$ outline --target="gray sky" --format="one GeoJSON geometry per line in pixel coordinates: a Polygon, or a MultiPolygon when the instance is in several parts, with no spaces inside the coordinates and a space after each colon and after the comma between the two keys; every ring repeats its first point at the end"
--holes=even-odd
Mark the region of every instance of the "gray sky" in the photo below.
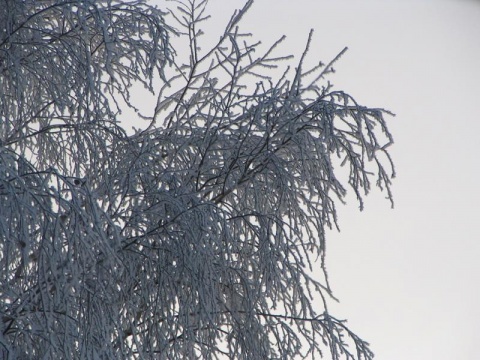
{"type": "MultiPolygon", "coordinates": [[[[337,316],[349,320],[348,324],[361,336],[370,342],[377,359],[400,360],[442,360],[478,358],[478,345],[480,341],[480,205],[478,148],[480,133],[480,1],[468,0],[381,0],[256,0],[242,26],[267,44],[284,34],[289,37],[280,53],[301,53],[311,27],[315,31],[310,60],[330,61],[345,45],[350,49],[335,67],[337,73],[329,77],[337,89],[345,90],[363,105],[387,108],[398,115],[388,121],[396,142],[391,151],[399,174],[394,184],[395,210],[377,192],[367,198],[365,212],[359,213],[357,204],[352,201],[340,210],[341,234],[331,233],[328,239],[327,263],[334,292],[341,302],[333,307],[337,316]]],[[[212,24],[217,27],[226,22],[232,9],[244,2],[236,0],[211,0],[210,9],[216,17],[212,24]]]]}
{"type": "MultiPolygon", "coordinates": [[[[365,211],[361,214],[353,201],[340,212],[341,233],[329,235],[327,259],[332,285],[341,303],[333,308],[338,316],[348,318],[350,326],[371,343],[377,359],[442,360],[477,358],[480,339],[480,221],[478,180],[480,175],[480,163],[477,159],[480,130],[480,1],[441,1],[303,0],[289,1],[256,0],[244,25],[259,38],[268,40],[283,34],[289,37],[286,47],[297,54],[303,48],[309,29],[314,27],[315,33],[311,56],[328,61],[346,45],[350,51],[336,64],[337,73],[329,78],[338,88],[345,90],[365,105],[384,107],[397,114],[388,121],[396,142],[392,149],[398,175],[394,185],[396,206],[393,211],[377,192],[367,201],[365,211]]],[[[223,6],[216,0],[212,5],[223,6]]]]}
{"type": "Polygon", "coordinates": [[[337,88],[347,91],[363,104],[388,108],[398,115],[388,123],[396,141],[392,151],[398,174],[394,187],[396,206],[394,210],[377,193],[368,201],[364,213],[359,213],[353,201],[340,212],[341,233],[329,236],[327,260],[333,288],[342,302],[334,308],[338,315],[349,319],[349,325],[371,343],[377,359],[441,360],[478,358],[478,345],[480,341],[480,236],[479,223],[480,219],[478,182],[480,163],[477,159],[480,125],[480,3],[476,1],[332,1],[280,1],[258,0],[250,12],[248,24],[258,36],[284,33],[294,40],[291,44],[303,43],[309,28],[315,28],[314,54],[327,61],[346,45],[350,49],[336,66],[337,73],[330,78],[337,88]]]}

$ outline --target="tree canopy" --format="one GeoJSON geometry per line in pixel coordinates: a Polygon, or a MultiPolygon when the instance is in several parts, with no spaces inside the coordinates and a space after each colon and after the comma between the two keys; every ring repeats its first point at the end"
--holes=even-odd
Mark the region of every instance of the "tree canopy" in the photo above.
{"type": "Polygon", "coordinates": [[[295,64],[290,56],[276,55],[283,37],[261,54],[259,44],[241,29],[241,20],[253,1],[234,13],[216,45],[206,50],[201,49],[202,23],[207,20],[207,1],[176,1],[162,11],[143,1],[45,0],[0,0],[0,357],[7,359],[196,359],[292,359],[330,355],[334,359],[373,359],[368,344],[328,311],[327,299],[333,297],[324,264],[326,228],[337,226],[336,206],[352,190],[363,208],[363,197],[376,185],[392,199],[390,188],[394,170],[387,148],[393,141],[383,118],[389,111],[361,106],[348,93],[337,90],[325,79],[344,50],[330,63],[307,68],[305,62],[312,36],[310,32],[304,53],[295,64]],[[141,88],[157,97],[148,114],[141,112],[133,94],[141,88]],[[180,56],[181,46],[188,49],[188,56],[180,56]],[[275,79],[270,70],[283,70],[275,79]],[[126,120],[123,112],[135,116],[126,120]]]}

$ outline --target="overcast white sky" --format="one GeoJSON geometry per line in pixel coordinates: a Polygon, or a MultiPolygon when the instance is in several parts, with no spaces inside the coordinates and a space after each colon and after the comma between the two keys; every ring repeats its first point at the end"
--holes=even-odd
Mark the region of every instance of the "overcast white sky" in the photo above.
{"type": "MultiPolygon", "coordinates": [[[[310,58],[328,62],[346,45],[350,49],[336,66],[337,73],[329,78],[336,86],[352,95],[363,105],[387,108],[398,115],[388,121],[396,142],[391,151],[399,173],[393,187],[396,205],[393,211],[377,192],[367,199],[365,211],[361,214],[353,201],[340,210],[341,234],[331,233],[328,239],[327,262],[333,289],[342,302],[334,307],[336,316],[349,319],[349,325],[361,336],[370,342],[377,359],[400,360],[426,360],[477,359],[480,340],[480,193],[478,186],[480,163],[478,159],[480,139],[480,1],[468,0],[381,0],[256,0],[242,26],[267,43],[284,34],[288,36],[284,51],[298,54],[302,50],[310,28],[316,29],[310,58]]],[[[237,0],[211,0],[209,8],[221,25],[226,22],[233,8],[244,2],[237,0]]]]}

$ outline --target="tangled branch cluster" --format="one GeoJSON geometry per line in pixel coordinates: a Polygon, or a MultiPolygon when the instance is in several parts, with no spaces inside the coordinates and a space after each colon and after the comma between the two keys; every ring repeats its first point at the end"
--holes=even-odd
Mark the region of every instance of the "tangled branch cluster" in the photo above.
{"type": "Polygon", "coordinates": [[[252,2],[233,15],[218,43],[210,51],[200,52],[201,27],[206,18],[206,1],[183,1],[170,14],[177,25],[166,25],[164,13],[140,1],[24,1],[1,0],[0,13],[0,69],[0,354],[3,358],[160,359],[287,359],[323,356],[326,351],[335,359],[373,359],[368,345],[328,312],[327,299],[332,296],[324,264],[326,227],[336,226],[336,201],[343,201],[349,187],[356,195],[361,205],[373,182],[388,193],[394,169],[386,148],[393,142],[384,120],[385,110],[360,106],[351,96],[324,83],[333,63],[305,69],[304,60],[313,34],[297,67],[272,80],[267,73],[289,57],[273,55],[282,39],[257,58],[258,43],[251,44],[237,26],[252,2]],[[159,97],[152,115],[139,117],[135,134],[128,134],[119,116],[122,107],[136,107],[130,96],[132,85],[140,83],[159,97]],[[170,37],[186,40],[190,55],[186,62],[176,58],[170,37]],[[310,275],[317,264],[324,272],[320,279],[310,275]],[[313,298],[322,299],[324,307],[319,310],[313,298]],[[343,178],[336,167],[344,166],[343,178]]]}

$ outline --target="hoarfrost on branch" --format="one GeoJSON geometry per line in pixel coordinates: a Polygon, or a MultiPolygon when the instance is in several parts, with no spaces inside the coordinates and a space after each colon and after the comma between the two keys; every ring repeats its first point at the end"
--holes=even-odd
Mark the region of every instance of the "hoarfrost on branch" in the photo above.
{"type": "Polygon", "coordinates": [[[290,70],[291,57],[276,55],[282,38],[265,51],[238,27],[252,0],[233,15],[217,44],[208,50],[200,50],[202,23],[207,20],[206,1],[174,1],[174,9],[165,13],[141,1],[0,0],[0,357],[8,359],[66,358],[91,359],[275,359],[314,358],[328,354],[335,359],[372,359],[373,355],[367,344],[328,311],[327,301],[332,295],[324,265],[326,228],[336,226],[336,201],[343,201],[349,188],[361,203],[374,182],[391,199],[390,182],[395,173],[386,147],[393,142],[384,120],[385,110],[361,106],[347,93],[334,89],[326,79],[335,61],[306,69],[305,61],[312,35],[300,60],[290,70]],[[158,99],[150,115],[142,114],[135,103],[131,87],[141,85],[158,99]],[[136,132],[127,132],[120,110],[133,109],[136,132]],[[188,47],[188,59],[175,55],[182,43],[188,47]],[[319,266],[324,276],[317,279],[310,274],[319,266]],[[280,76],[274,78],[269,75],[281,69],[280,76]]]}

